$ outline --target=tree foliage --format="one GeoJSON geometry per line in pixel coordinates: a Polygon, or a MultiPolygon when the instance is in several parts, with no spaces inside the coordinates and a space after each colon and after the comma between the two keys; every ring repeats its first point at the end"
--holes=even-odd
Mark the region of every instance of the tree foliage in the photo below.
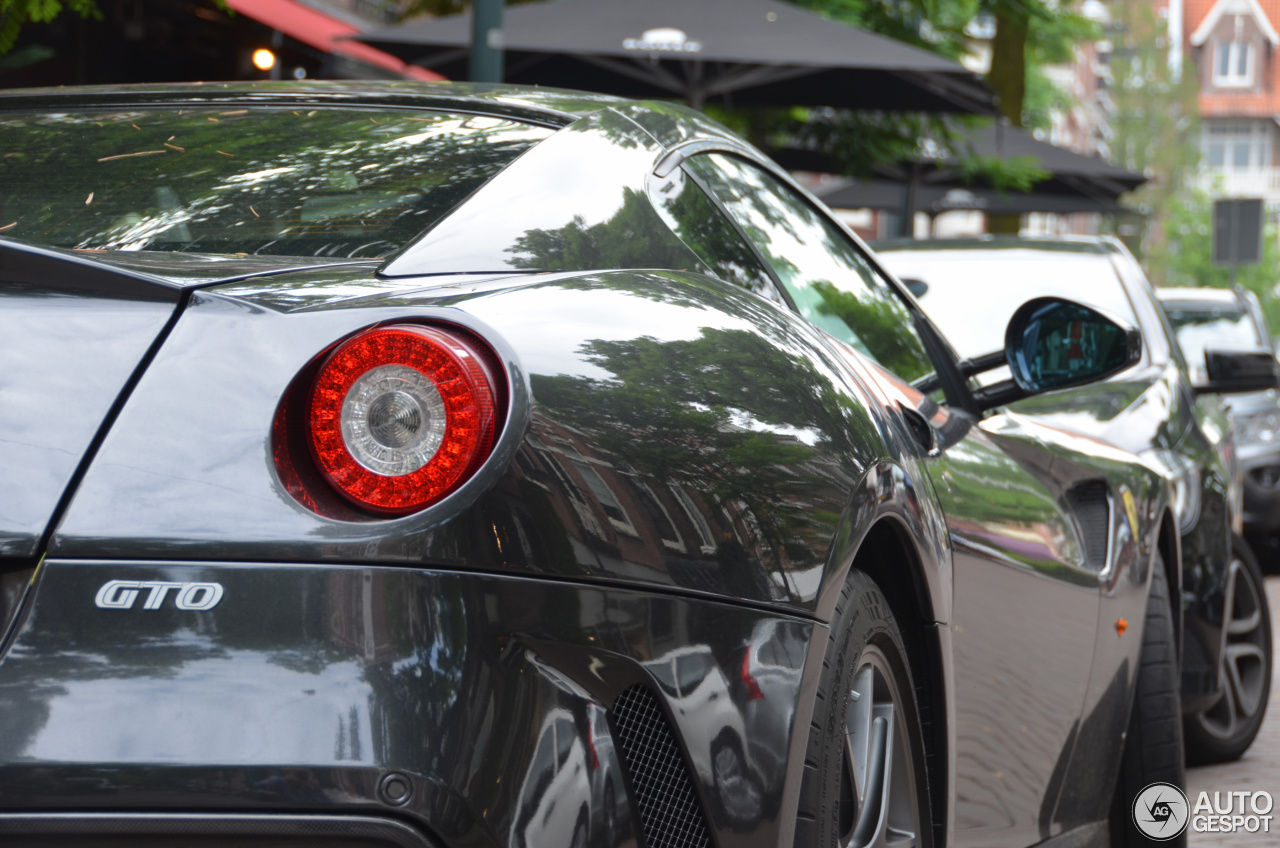
{"type": "Polygon", "coordinates": [[[27,23],[47,23],[52,21],[62,13],[64,9],[87,19],[101,20],[102,15],[95,0],[32,0],[0,0],[0,55],[7,53],[13,48],[22,26],[27,23]]]}
{"type": "MultiPolygon", "coordinates": [[[[1009,85],[1001,98],[1003,112],[1018,126],[1048,127],[1052,111],[1070,108],[1071,96],[1054,85],[1044,73],[1044,65],[1069,61],[1078,42],[1101,36],[1096,25],[1073,10],[1068,4],[1038,0],[790,0],[798,5],[844,23],[856,26],[959,60],[969,54],[973,27],[995,20],[997,42],[1008,41],[1010,19],[1021,26],[1016,44],[1007,48],[1019,61],[1013,63],[995,58],[988,80],[1000,93],[1000,85],[1009,85]]],[[[1026,191],[1048,176],[1035,161],[1005,160],[977,155],[968,140],[972,130],[986,119],[931,114],[875,113],[819,109],[775,111],[767,118],[727,114],[724,109],[713,114],[764,146],[781,139],[829,154],[847,174],[866,177],[874,166],[919,159],[950,158],[959,161],[966,180],[1008,191],[1026,191]]]]}
{"type": "MultiPolygon", "coordinates": [[[[1213,199],[1207,192],[1192,190],[1171,198],[1164,218],[1169,248],[1163,264],[1163,284],[1175,286],[1199,286],[1228,288],[1233,278],[1229,267],[1214,264],[1212,260],[1213,225],[1213,199]]],[[[1275,227],[1269,227],[1264,235],[1262,260],[1259,264],[1239,266],[1234,282],[1258,295],[1270,332],[1274,335],[1280,334],[1280,301],[1274,294],[1280,278],[1280,245],[1275,227]]]]}
{"type": "Polygon", "coordinates": [[[1149,181],[1126,199],[1130,206],[1146,217],[1145,232],[1132,244],[1143,257],[1153,283],[1160,285],[1168,282],[1172,266],[1178,262],[1178,244],[1171,240],[1170,224],[1176,198],[1184,196],[1199,163],[1197,81],[1194,67],[1172,68],[1169,63],[1166,25],[1147,0],[1118,0],[1112,5],[1115,44],[1112,61],[1112,94],[1115,110],[1112,125],[1111,153],[1114,163],[1146,175],[1149,181]]]}

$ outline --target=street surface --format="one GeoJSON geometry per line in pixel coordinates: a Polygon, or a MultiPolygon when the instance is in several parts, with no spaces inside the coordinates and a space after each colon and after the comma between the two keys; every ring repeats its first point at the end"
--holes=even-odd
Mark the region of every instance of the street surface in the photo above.
{"type": "MultiPolygon", "coordinates": [[[[1231,763],[1189,769],[1187,776],[1187,794],[1193,806],[1201,791],[1208,791],[1211,801],[1215,792],[1266,790],[1277,802],[1271,833],[1249,833],[1217,834],[1189,832],[1189,847],[1196,848],[1215,846],[1280,846],[1280,702],[1280,694],[1277,690],[1280,679],[1280,669],[1273,664],[1271,696],[1264,722],[1253,745],[1240,760],[1231,763]]],[[[1275,616],[1280,609],[1280,577],[1267,577],[1266,589],[1273,616],[1273,641],[1277,641],[1278,620],[1275,616]]]]}

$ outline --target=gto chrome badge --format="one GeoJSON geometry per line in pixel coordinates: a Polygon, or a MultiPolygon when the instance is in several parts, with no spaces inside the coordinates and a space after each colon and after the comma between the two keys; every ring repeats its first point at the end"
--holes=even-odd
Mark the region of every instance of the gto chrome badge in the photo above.
{"type": "Polygon", "coordinates": [[[182,582],[111,580],[98,589],[95,599],[96,606],[103,609],[132,609],[142,589],[149,591],[142,608],[148,610],[160,609],[171,590],[176,590],[174,603],[177,609],[193,611],[208,611],[218,604],[224,594],[222,584],[211,582],[182,582]]]}

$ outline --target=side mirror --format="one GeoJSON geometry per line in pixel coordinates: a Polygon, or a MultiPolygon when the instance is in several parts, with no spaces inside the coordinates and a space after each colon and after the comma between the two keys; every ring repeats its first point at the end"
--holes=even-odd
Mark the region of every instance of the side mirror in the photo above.
{"type": "Polygon", "coordinates": [[[1016,384],[1027,395],[1078,386],[1105,379],[1139,362],[1142,355],[1142,339],[1138,329],[1124,327],[1117,321],[1092,308],[1060,298],[1038,298],[1028,302],[1016,311],[1007,328],[1005,342],[1005,356],[1016,384]]]}
{"type": "Polygon", "coordinates": [[[1249,349],[1231,349],[1205,348],[1205,361],[1208,384],[1194,387],[1198,393],[1218,393],[1223,394],[1252,392],[1280,388],[1280,364],[1273,353],[1265,348],[1249,349]]]}

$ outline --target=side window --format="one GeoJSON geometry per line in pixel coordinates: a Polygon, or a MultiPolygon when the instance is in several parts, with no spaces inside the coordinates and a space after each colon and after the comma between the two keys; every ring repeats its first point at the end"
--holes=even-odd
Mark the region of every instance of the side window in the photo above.
{"type": "Polygon", "coordinates": [[[845,341],[903,379],[911,382],[935,371],[915,328],[912,314],[887,282],[872,268],[856,245],[835,225],[799,195],[771,175],[735,157],[716,153],[693,157],[686,165],[711,189],[750,238],[807,320],[840,340],[845,341]]]}
{"type": "Polygon", "coordinates": [[[689,178],[681,168],[676,168],[667,178],[650,180],[650,195],[655,207],[665,222],[689,248],[693,250],[720,278],[751,290],[779,304],[782,299],[774,284],[754,253],[735,228],[720,212],[693,179],[689,178]]]}

